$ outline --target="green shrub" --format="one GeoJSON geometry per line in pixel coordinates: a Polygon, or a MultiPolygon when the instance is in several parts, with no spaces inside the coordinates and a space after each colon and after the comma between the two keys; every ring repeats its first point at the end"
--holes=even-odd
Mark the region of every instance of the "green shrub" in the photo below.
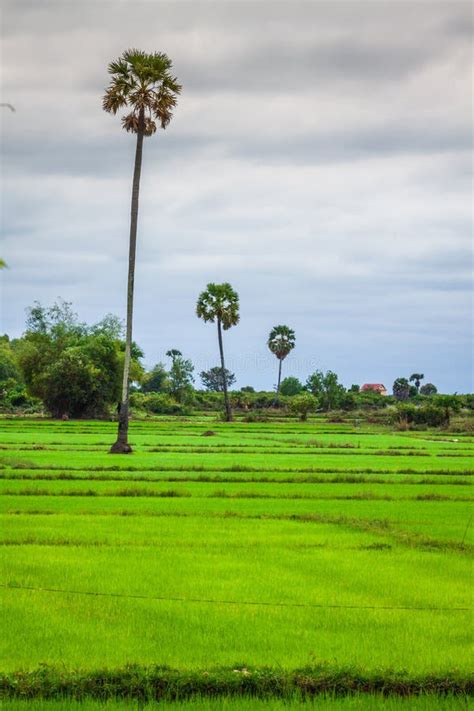
{"type": "Polygon", "coordinates": [[[171,396],[165,393],[151,393],[147,394],[138,392],[130,394],[130,403],[131,407],[150,413],[160,415],[187,415],[191,414],[192,410],[190,406],[176,402],[171,396]]]}
{"type": "Polygon", "coordinates": [[[396,412],[396,416],[399,426],[406,428],[411,425],[431,427],[439,427],[446,426],[449,422],[445,409],[436,405],[427,405],[420,407],[410,404],[402,404],[397,407],[396,412]]]}
{"type": "Polygon", "coordinates": [[[309,413],[311,412],[315,412],[318,405],[318,399],[309,393],[303,393],[290,399],[289,406],[291,413],[297,415],[301,421],[306,421],[309,413]]]}

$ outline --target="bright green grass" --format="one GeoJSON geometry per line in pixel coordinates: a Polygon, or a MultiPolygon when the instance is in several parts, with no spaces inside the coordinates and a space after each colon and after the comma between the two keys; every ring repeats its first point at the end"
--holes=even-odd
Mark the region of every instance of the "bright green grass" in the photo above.
{"type": "Polygon", "coordinates": [[[7,701],[3,703],[3,711],[293,711],[297,709],[311,711],[468,711],[470,700],[466,698],[442,698],[431,696],[424,696],[407,699],[369,695],[357,695],[343,698],[322,697],[312,700],[294,700],[235,698],[228,697],[213,699],[193,699],[188,701],[174,702],[161,701],[157,703],[140,704],[123,700],[103,703],[94,701],[77,702],[68,700],[56,701],[35,700],[31,701],[7,701]]]}
{"type": "MultiPolygon", "coordinates": [[[[115,423],[0,421],[0,492],[3,580],[7,585],[145,596],[139,599],[17,589],[2,590],[6,629],[2,639],[2,670],[31,669],[43,662],[93,670],[102,666],[118,667],[130,662],[164,664],[183,670],[235,664],[294,668],[320,662],[369,670],[388,669],[418,673],[468,672],[472,666],[469,654],[471,615],[470,611],[379,609],[385,607],[436,608],[473,608],[469,543],[474,544],[470,485],[472,438],[428,433],[395,433],[366,428],[359,430],[320,421],[223,425],[210,419],[186,421],[132,422],[131,439],[136,446],[134,455],[119,457],[106,454],[116,428],[115,423]],[[123,496],[124,489],[132,489],[141,496],[123,496]],[[201,437],[206,428],[218,433],[213,437],[201,437]]],[[[375,706],[357,706],[359,698],[327,703],[327,708],[406,708],[371,698],[375,706]]],[[[259,708],[255,701],[223,702],[230,708],[259,708]]],[[[408,708],[465,708],[461,706],[428,706],[425,698],[408,708]]]]}
{"type": "MultiPolygon", "coordinates": [[[[324,525],[274,521],[210,520],[165,518],[155,519],[98,517],[52,517],[32,517],[29,545],[6,545],[2,555],[10,583],[20,585],[206,600],[375,606],[470,607],[469,572],[462,557],[403,548],[369,549],[379,540],[366,534],[324,525]],[[34,540],[49,541],[54,545],[35,545],[34,540]]],[[[205,666],[211,660],[222,665],[240,663],[283,665],[290,668],[316,660],[334,660],[372,669],[380,667],[408,668],[411,672],[470,668],[464,653],[469,643],[469,612],[291,608],[93,597],[12,589],[4,592],[4,607],[11,621],[3,640],[6,655],[2,668],[26,667],[39,662],[60,663],[66,652],[69,665],[95,668],[105,657],[112,666],[131,660],[147,663],[158,661],[177,667],[205,666]]]]}
{"type": "Polygon", "coordinates": [[[408,484],[404,481],[396,483],[390,481],[382,483],[360,483],[355,491],[353,483],[319,483],[315,484],[303,483],[293,484],[285,482],[275,483],[252,482],[251,485],[244,482],[227,482],[211,484],[197,481],[172,483],[166,482],[138,482],[133,477],[118,482],[86,479],[73,481],[53,479],[48,480],[20,479],[0,479],[0,495],[22,494],[30,495],[36,492],[46,495],[82,495],[117,496],[124,495],[128,492],[138,495],[173,495],[201,497],[207,498],[218,496],[239,497],[291,498],[332,499],[363,497],[371,498],[428,500],[428,496],[455,499],[467,499],[474,502],[474,493],[469,489],[464,490],[457,485],[452,485],[452,478],[445,484],[408,484]]]}
{"type": "MultiPolygon", "coordinates": [[[[251,520],[260,517],[275,518],[310,517],[330,523],[338,521],[343,525],[370,526],[371,522],[384,533],[388,525],[393,533],[416,533],[437,540],[445,540],[457,544],[474,542],[473,527],[469,525],[472,505],[464,501],[419,501],[354,499],[336,500],[237,498],[233,499],[196,497],[102,497],[36,496],[6,495],[0,497],[0,512],[13,516],[43,513],[52,514],[74,514],[79,517],[108,514],[121,516],[125,512],[138,516],[173,517],[197,517],[205,520],[209,517],[242,516],[251,520]]],[[[4,530],[8,529],[8,518],[4,530]]]]}
{"type": "Polygon", "coordinates": [[[283,471],[288,472],[307,471],[412,472],[468,472],[472,467],[472,457],[466,456],[440,458],[436,456],[386,455],[376,455],[368,450],[364,450],[356,455],[349,450],[320,450],[316,448],[312,451],[298,449],[279,452],[270,449],[265,453],[253,451],[245,452],[241,450],[229,453],[224,448],[211,452],[187,452],[183,450],[151,452],[138,449],[132,457],[111,458],[105,451],[73,451],[73,457],[69,451],[49,450],[30,450],[10,449],[1,455],[8,464],[12,460],[25,466],[32,461],[37,469],[53,469],[72,470],[76,469],[109,470],[116,468],[131,471],[161,470],[218,471],[226,469],[240,471],[283,471]]]}

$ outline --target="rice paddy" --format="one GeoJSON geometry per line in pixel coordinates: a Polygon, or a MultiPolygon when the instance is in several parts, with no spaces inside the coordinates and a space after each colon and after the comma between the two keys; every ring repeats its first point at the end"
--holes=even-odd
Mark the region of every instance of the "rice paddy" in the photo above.
{"type": "MultiPolygon", "coordinates": [[[[116,430],[113,422],[1,421],[0,477],[3,625],[1,665],[5,695],[15,697],[15,674],[22,672],[26,690],[33,677],[37,696],[52,696],[54,670],[63,669],[68,694],[78,673],[90,678],[100,670],[124,670],[130,663],[146,670],[154,665],[171,669],[178,679],[213,673],[255,679],[269,669],[290,677],[287,696],[302,691],[298,669],[313,680],[312,692],[341,690],[339,674],[345,675],[346,690],[377,691],[379,682],[395,693],[437,692],[437,697],[412,699],[413,709],[464,708],[465,694],[472,689],[472,559],[473,545],[471,474],[474,439],[466,435],[434,432],[391,432],[378,428],[313,421],[219,424],[207,418],[185,421],[158,420],[131,423],[132,456],[111,456],[106,452],[116,430]],[[456,698],[441,699],[439,690],[457,693],[456,698]],[[47,670],[40,685],[37,669],[47,670]]],[[[365,707],[357,699],[320,699],[319,709],[404,709],[403,700],[363,696],[365,707]]],[[[258,701],[200,699],[173,706],[178,709],[259,708],[258,701]]],[[[37,699],[29,710],[62,708],[37,699]]],[[[21,701],[10,700],[4,708],[21,711],[21,701]]],[[[250,693],[262,695],[258,682],[250,693]]],[[[213,694],[197,685],[196,693],[213,694]]],[[[264,693],[273,696],[267,679],[264,693]]]]}

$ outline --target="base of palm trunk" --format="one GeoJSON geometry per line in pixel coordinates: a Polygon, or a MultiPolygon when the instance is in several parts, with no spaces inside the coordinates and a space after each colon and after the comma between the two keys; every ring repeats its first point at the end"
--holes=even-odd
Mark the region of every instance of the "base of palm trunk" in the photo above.
{"type": "Polygon", "coordinates": [[[122,442],[118,440],[112,445],[108,453],[117,454],[128,454],[133,452],[132,447],[126,442],[122,442]]]}
{"type": "Polygon", "coordinates": [[[117,454],[128,454],[132,452],[132,448],[128,442],[129,417],[128,408],[128,401],[120,403],[119,408],[118,426],[117,439],[110,449],[108,453],[117,454]]]}

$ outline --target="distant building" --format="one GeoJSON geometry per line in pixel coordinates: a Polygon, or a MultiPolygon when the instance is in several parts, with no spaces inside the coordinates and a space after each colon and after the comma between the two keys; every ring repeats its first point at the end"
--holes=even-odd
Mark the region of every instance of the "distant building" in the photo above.
{"type": "Polygon", "coordinates": [[[388,394],[387,390],[383,384],[375,383],[377,384],[363,384],[360,389],[361,392],[374,392],[384,396],[388,394]]]}

